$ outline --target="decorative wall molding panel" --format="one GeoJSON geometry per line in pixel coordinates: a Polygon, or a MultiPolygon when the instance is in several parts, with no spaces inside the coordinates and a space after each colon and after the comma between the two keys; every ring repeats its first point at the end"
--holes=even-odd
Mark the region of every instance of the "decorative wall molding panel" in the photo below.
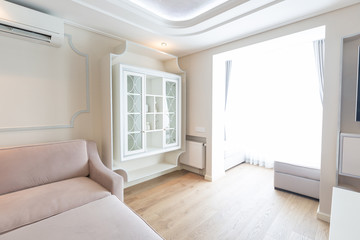
{"type": "Polygon", "coordinates": [[[0,78],[0,132],[28,131],[39,130],[73,128],[75,120],[80,114],[90,112],[89,73],[89,58],[87,54],[80,51],[73,45],[71,34],[65,34],[68,44],[60,48],[51,48],[20,40],[4,37],[0,38],[0,49],[2,53],[0,57],[0,66],[5,67],[0,78]],[[17,58],[11,57],[14,53],[8,50],[10,45],[18,47],[17,58]]]}

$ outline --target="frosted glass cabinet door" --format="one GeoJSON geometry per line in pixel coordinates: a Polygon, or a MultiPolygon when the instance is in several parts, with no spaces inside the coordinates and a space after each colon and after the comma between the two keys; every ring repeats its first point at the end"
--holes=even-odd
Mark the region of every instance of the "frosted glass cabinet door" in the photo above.
{"type": "Polygon", "coordinates": [[[126,89],[126,94],[125,98],[126,104],[126,110],[125,131],[126,138],[125,145],[125,154],[129,155],[137,153],[144,151],[144,137],[143,114],[143,103],[144,75],[125,71],[124,74],[125,83],[124,89],[126,89]]]}
{"type": "Polygon", "coordinates": [[[177,133],[178,126],[178,118],[177,114],[178,106],[178,85],[177,81],[169,79],[164,80],[165,87],[164,116],[165,138],[164,140],[165,146],[170,146],[179,144],[178,143],[178,136],[177,138],[178,132],[177,133]]]}
{"type": "Polygon", "coordinates": [[[121,114],[115,115],[118,120],[119,128],[114,136],[119,136],[120,150],[120,161],[126,161],[163,153],[176,150],[181,148],[181,142],[179,137],[181,132],[181,93],[181,76],[169,73],[120,64],[118,70],[119,80],[119,84],[115,89],[114,93],[119,95],[118,102],[121,114]]]}

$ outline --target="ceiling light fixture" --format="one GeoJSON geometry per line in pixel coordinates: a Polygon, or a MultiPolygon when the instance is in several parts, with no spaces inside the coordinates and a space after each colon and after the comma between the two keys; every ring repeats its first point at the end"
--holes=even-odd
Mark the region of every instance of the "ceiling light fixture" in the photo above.
{"type": "Polygon", "coordinates": [[[166,47],[167,45],[167,43],[166,42],[162,42],[161,45],[162,47],[166,47]]]}

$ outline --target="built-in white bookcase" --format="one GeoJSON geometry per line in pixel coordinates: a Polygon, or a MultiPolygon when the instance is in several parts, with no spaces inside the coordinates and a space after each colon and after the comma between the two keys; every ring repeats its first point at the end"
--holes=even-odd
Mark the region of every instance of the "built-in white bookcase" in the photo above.
{"type": "Polygon", "coordinates": [[[106,166],[124,176],[127,186],[129,186],[166,173],[178,169],[178,157],[184,152],[185,132],[185,95],[184,90],[185,74],[178,66],[176,57],[126,41],[125,46],[120,46],[116,51],[120,49],[120,53],[114,53],[104,59],[103,64],[104,76],[109,78],[108,98],[103,99],[103,106],[105,111],[103,127],[107,133],[102,147],[103,151],[103,160],[106,166]]]}
{"type": "Polygon", "coordinates": [[[120,103],[112,111],[120,111],[120,118],[115,120],[115,124],[120,124],[120,140],[115,147],[120,148],[120,156],[114,155],[114,159],[121,162],[127,161],[160,153],[176,150],[181,148],[181,144],[179,132],[181,132],[180,105],[181,107],[180,88],[180,83],[181,77],[177,75],[155,70],[120,64],[113,65],[113,88],[119,88],[114,91],[113,98],[120,103]]]}

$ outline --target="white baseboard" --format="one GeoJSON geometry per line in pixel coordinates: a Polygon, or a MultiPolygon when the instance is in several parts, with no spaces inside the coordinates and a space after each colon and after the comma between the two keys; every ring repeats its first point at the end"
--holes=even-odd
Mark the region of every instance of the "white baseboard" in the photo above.
{"type": "Polygon", "coordinates": [[[205,180],[213,182],[213,181],[217,181],[216,180],[221,178],[225,176],[225,171],[223,174],[215,176],[215,177],[211,175],[206,174],[204,178],[205,180]]]}
{"type": "Polygon", "coordinates": [[[209,181],[213,181],[212,178],[212,176],[206,174],[204,177],[205,180],[209,181]]]}
{"type": "Polygon", "coordinates": [[[330,223],[330,215],[322,212],[321,213],[318,206],[317,213],[317,218],[326,222],[330,223]]]}
{"type": "Polygon", "coordinates": [[[205,169],[200,169],[196,168],[183,164],[180,163],[179,166],[180,164],[181,169],[183,169],[196,174],[203,176],[205,175],[205,169]]]}

